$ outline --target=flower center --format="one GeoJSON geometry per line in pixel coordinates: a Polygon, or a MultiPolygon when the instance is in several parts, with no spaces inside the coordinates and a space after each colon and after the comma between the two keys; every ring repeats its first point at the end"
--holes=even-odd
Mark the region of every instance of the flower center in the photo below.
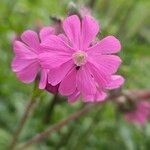
{"type": "Polygon", "coordinates": [[[79,66],[84,65],[86,63],[87,59],[87,54],[83,51],[78,51],[72,55],[73,60],[76,65],[79,66]]]}

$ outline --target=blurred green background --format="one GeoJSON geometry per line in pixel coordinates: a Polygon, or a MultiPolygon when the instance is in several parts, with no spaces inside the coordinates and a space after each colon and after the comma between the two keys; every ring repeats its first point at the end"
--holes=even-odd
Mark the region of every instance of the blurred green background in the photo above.
{"type": "MultiPolygon", "coordinates": [[[[17,126],[19,120],[23,114],[23,111],[32,92],[33,84],[26,85],[17,80],[16,76],[11,70],[11,62],[13,57],[12,42],[15,36],[27,29],[36,29],[39,23],[46,26],[51,23],[50,16],[56,16],[65,17],[67,14],[69,0],[0,0],[0,150],[7,150],[8,143],[10,143],[13,133],[17,126]]],[[[74,1],[78,6],[85,5],[91,7],[93,16],[101,23],[101,33],[99,37],[101,38],[107,35],[112,34],[118,37],[122,44],[122,50],[119,54],[123,60],[123,64],[119,71],[126,79],[126,82],[123,88],[126,89],[150,89],[150,0],[79,0],[74,1]]],[[[122,113],[118,111],[115,105],[111,102],[106,102],[101,108],[97,108],[78,120],[66,126],[59,131],[49,136],[45,140],[38,144],[31,146],[28,150],[48,150],[52,149],[71,150],[150,150],[150,123],[147,123],[144,127],[127,123],[124,119],[122,113]]],[[[73,113],[82,106],[82,102],[78,102],[73,105],[69,105],[66,100],[62,99],[62,103],[57,104],[51,114],[48,114],[53,95],[49,94],[48,92],[44,91],[39,97],[33,111],[22,132],[19,142],[23,142],[32,137],[46,128],[73,113]]]]}

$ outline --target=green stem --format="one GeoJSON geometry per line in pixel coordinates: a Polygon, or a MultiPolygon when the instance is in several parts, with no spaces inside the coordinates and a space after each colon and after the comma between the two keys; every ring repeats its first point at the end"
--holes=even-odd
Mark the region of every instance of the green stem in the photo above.
{"type": "Polygon", "coordinates": [[[23,130],[23,128],[25,124],[28,119],[34,103],[35,103],[35,100],[39,94],[40,93],[38,89],[37,88],[37,81],[36,79],[35,83],[32,96],[26,107],[25,111],[21,119],[15,132],[11,143],[9,147],[10,150],[14,150],[18,141],[20,135],[22,130],[23,130]]]}
{"type": "Polygon", "coordinates": [[[53,101],[50,101],[49,105],[47,107],[45,113],[46,111],[44,119],[44,123],[47,124],[50,122],[50,118],[52,117],[53,112],[56,105],[57,104],[59,103],[59,98],[58,94],[55,94],[52,100],[53,101]]]}

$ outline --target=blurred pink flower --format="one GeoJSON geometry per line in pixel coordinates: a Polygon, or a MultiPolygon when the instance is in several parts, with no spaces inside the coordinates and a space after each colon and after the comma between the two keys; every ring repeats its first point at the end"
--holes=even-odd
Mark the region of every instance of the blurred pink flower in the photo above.
{"type": "Polygon", "coordinates": [[[40,61],[43,68],[47,69],[51,69],[48,74],[48,82],[54,86],[60,83],[59,92],[63,95],[67,96],[71,96],[75,99],[80,95],[87,101],[97,101],[104,100],[106,96],[106,89],[110,89],[117,88],[122,84],[123,84],[124,80],[121,76],[114,75],[118,68],[121,63],[121,59],[117,56],[112,54],[119,52],[121,49],[120,41],[113,36],[108,36],[103,39],[94,45],[92,47],[90,44],[95,38],[99,31],[99,26],[96,20],[89,16],[85,16],[81,23],[79,18],[75,15],[68,17],[64,20],[63,26],[66,36],[64,35],[58,36],[52,35],[44,39],[41,44],[43,48],[49,49],[48,51],[40,55],[40,61]]]}
{"type": "Polygon", "coordinates": [[[141,102],[137,103],[136,109],[130,112],[126,113],[125,118],[126,120],[132,123],[136,123],[142,125],[144,125],[147,121],[149,117],[150,113],[150,102],[144,101],[139,101],[141,102]]]}
{"type": "Polygon", "coordinates": [[[39,71],[41,71],[41,77],[40,81],[39,86],[40,89],[44,89],[46,85],[47,81],[47,74],[49,70],[47,69],[42,69],[40,65],[39,58],[39,54],[43,52],[45,50],[40,46],[40,42],[42,41],[48,36],[54,33],[54,29],[50,27],[44,27],[40,32],[38,37],[37,33],[33,31],[29,30],[25,31],[21,36],[21,39],[22,41],[15,40],[13,44],[13,48],[15,55],[15,56],[12,62],[12,69],[15,73],[16,71],[17,76],[22,82],[26,83],[30,83],[34,81],[39,71]]]}

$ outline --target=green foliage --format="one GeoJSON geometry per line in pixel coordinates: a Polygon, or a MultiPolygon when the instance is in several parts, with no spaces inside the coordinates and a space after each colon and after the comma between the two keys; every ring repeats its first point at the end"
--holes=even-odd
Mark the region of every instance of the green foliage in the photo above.
{"type": "MultiPolygon", "coordinates": [[[[15,37],[28,28],[36,30],[38,28],[38,24],[48,25],[51,23],[50,16],[59,16],[64,17],[66,16],[69,0],[60,1],[58,0],[1,0],[0,3],[0,150],[5,150],[11,140],[13,132],[16,128],[16,125],[21,117],[25,106],[30,97],[31,97],[33,85],[26,85],[18,81],[15,75],[11,70],[11,62],[13,57],[12,46],[12,42],[15,37]]],[[[150,8],[150,0],[132,0],[128,1],[124,0],[93,0],[92,10],[93,14],[101,23],[101,33],[99,37],[101,38],[109,34],[116,35],[121,40],[122,46],[122,51],[119,55],[123,58],[123,63],[119,73],[123,75],[126,79],[125,88],[129,89],[134,88],[138,89],[142,88],[146,89],[150,88],[150,52],[149,48],[150,44],[150,30],[149,26],[150,8]]],[[[67,149],[92,150],[148,150],[150,146],[150,123],[143,127],[136,125],[132,125],[125,122],[121,113],[116,110],[116,107],[113,103],[109,102],[107,104],[103,105],[76,121],[63,128],[58,132],[54,133],[39,144],[33,146],[28,150],[40,150],[59,149],[63,150],[67,149]]],[[[44,130],[44,129],[73,113],[83,105],[82,101],[70,106],[64,98],[60,99],[61,103],[57,104],[54,109],[52,116],[48,117],[49,121],[45,123],[44,119],[46,115],[49,104],[52,100],[52,95],[45,91],[39,96],[36,106],[24,128],[20,138],[19,142],[23,142],[40,132],[44,130]]],[[[91,0],[73,0],[78,6],[91,4],[91,0]]]]}

